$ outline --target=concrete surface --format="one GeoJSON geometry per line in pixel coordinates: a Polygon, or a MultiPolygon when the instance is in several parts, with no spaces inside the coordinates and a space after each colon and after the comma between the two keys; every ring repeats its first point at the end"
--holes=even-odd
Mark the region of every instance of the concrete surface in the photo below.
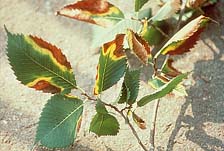
{"type": "MultiPolygon", "coordinates": [[[[11,32],[37,35],[61,48],[71,63],[76,75],[77,83],[87,91],[92,93],[99,54],[95,54],[95,50],[90,50],[92,29],[91,25],[61,17],[54,16],[54,12],[66,4],[73,2],[72,0],[53,1],[53,0],[44,1],[26,0],[0,0],[0,84],[1,88],[0,95],[0,151],[29,151],[34,141],[37,122],[43,107],[50,95],[35,91],[20,84],[16,79],[8,63],[5,50],[6,46],[6,34],[3,29],[4,24],[11,32]]],[[[158,151],[220,151],[224,150],[224,9],[223,1],[215,8],[213,18],[221,23],[220,27],[212,22],[202,35],[201,39],[192,51],[186,55],[176,58],[175,66],[184,72],[189,71],[193,71],[190,77],[184,83],[187,87],[188,97],[178,97],[168,96],[162,100],[159,108],[156,135],[155,140],[158,151]]],[[[94,112],[94,105],[88,102],[85,106],[85,112],[81,130],[76,141],[72,147],[63,150],[67,151],[141,151],[140,147],[127,126],[120,117],[121,131],[117,136],[97,137],[88,131],[88,127],[94,112]]],[[[149,127],[151,120],[153,102],[142,108],[137,110],[140,115],[146,120],[148,129],[144,130],[137,129],[144,144],[148,146],[149,131],[149,127]]],[[[120,88],[120,83],[105,93],[105,98],[109,101],[113,101],[116,97],[120,88]],[[118,91],[112,94],[111,92],[118,91]]],[[[123,10],[130,12],[133,8],[132,1],[125,1],[114,0],[113,3],[118,5],[123,10]]],[[[150,91],[144,82],[141,82],[140,97],[150,91]]],[[[47,151],[41,147],[34,149],[38,151],[47,151]]]]}

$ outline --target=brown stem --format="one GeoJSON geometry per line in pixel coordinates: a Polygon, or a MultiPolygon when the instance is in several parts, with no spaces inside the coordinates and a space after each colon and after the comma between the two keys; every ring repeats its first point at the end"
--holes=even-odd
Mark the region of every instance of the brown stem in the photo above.
{"type": "Polygon", "coordinates": [[[96,101],[97,99],[92,97],[89,95],[87,95],[89,94],[84,91],[86,90],[84,90],[78,86],[76,86],[77,89],[81,91],[81,95],[85,96],[85,98],[86,96],[88,100],[96,101]]]}
{"type": "Polygon", "coordinates": [[[121,110],[122,113],[124,110],[129,110],[133,107],[130,105],[128,106],[127,106],[122,109],[121,110]]]}
{"type": "Polygon", "coordinates": [[[130,122],[127,116],[126,118],[123,113],[124,112],[120,112],[122,113],[122,116],[126,121],[130,128],[131,128],[132,132],[138,141],[138,142],[143,149],[144,151],[148,151],[145,146],[144,146],[137,133],[133,126],[130,122]]]}
{"type": "Polygon", "coordinates": [[[182,4],[179,17],[177,24],[177,29],[176,27],[175,34],[180,28],[180,26],[184,12],[185,12],[186,4],[187,0],[183,0],[182,3],[182,4]]]}
{"type": "Polygon", "coordinates": [[[154,58],[153,61],[153,73],[154,71],[153,76],[156,76],[157,74],[157,69],[158,71],[157,66],[157,58],[154,58]]]}
{"type": "Polygon", "coordinates": [[[156,122],[158,110],[160,100],[159,99],[155,101],[154,111],[152,124],[150,130],[150,151],[154,151],[155,149],[155,138],[156,126],[156,122]]]}
{"type": "Polygon", "coordinates": [[[104,102],[102,102],[104,105],[114,109],[116,112],[120,114],[127,123],[132,131],[133,135],[135,136],[139,144],[143,149],[144,151],[148,151],[145,146],[144,146],[137,133],[133,126],[130,122],[128,118],[128,117],[125,116],[123,112],[118,109],[117,107],[110,104],[108,104],[104,102]]]}
{"type": "MultiPolygon", "coordinates": [[[[161,33],[161,34],[167,38],[171,38],[169,36],[158,27],[152,23],[151,22],[150,20],[149,22],[148,22],[150,26],[151,26],[161,33]]],[[[133,20],[135,20],[140,22],[143,23],[141,19],[137,19],[133,17],[130,18],[133,20]]]]}
{"type": "MultiPolygon", "coordinates": [[[[136,131],[130,122],[128,118],[128,117],[125,116],[123,112],[124,110],[130,108],[130,106],[128,107],[126,107],[122,110],[120,110],[115,106],[111,104],[106,103],[102,101],[101,101],[104,105],[109,107],[113,109],[123,117],[123,118],[127,123],[131,129],[133,134],[136,138],[138,141],[138,142],[143,149],[145,151],[147,151],[146,147],[144,146],[138,135],[136,131]]],[[[85,92],[86,91],[81,88],[77,86],[77,89],[81,91],[82,95],[86,96],[87,98],[88,99],[92,101],[96,101],[98,99],[94,98],[93,98],[85,92]]]]}

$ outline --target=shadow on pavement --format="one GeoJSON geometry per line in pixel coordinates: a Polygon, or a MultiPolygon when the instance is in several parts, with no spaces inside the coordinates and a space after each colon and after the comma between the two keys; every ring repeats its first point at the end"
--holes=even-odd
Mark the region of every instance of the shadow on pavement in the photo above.
{"type": "MultiPolygon", "coordinates": [[[[217,7],[213,9],[208,8],[207,14],[212,18],[220,23],[221,27],[214,24],[210,24],[206,33],[202,38],[203,43],[214,52],[214,60],[202,60],[195,63],[193,73],[193,78],[196,82],[194,86],[189,89],[188,92],[189,96],[186,98],[186,102],[182,106],[173,131],[169,139],[167,147],[167,151],[172,151],[176,142],[175,139],[183,126],[188,128],[185,133],[186,139],[200,146],[203,150],[208,151],[219,151],[224,150],[224,146],[223,141],[215,137],[211,136],[206,132],[204,128],[210,124],[214,125],[218,123],[224,123],[224,58],[223,60],[224,53],[224,38],[223,40],[224,32],[224,21],[223,10],[220,9],[224,7],[224,2],[219,2],[217,7]],[[190,107],[192,111],[192,116],[186,115],[187,109],[190,107]],[[205,38],[209,38],[214,44],[213,46],[205,41],[205,38]],[[215,51],[214,46],[218,48],[219,52],[215,51]]],[[[222,135],[223,131],[221,128],[217,128],[215,133],[222,135]]]]}

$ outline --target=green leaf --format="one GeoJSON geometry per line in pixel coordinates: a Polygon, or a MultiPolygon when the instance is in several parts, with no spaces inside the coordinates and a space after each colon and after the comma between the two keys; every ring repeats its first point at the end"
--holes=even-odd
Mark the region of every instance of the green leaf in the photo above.
{"type": "Polygon", "coordinates": [[[168,80],[166,77],[159,75],[160,76],[156,76],[152,79],[148,81],[148,83],[152,88],[157,90],[158,89],[165,85],[165,84],[169,82],[169,78],[168,80]]]}
{"type": "Polygon", "coordinates": [[[99,61],[97,68],[97,72],[95,85],[94,90],[94,94],[97,95],[103,91],[109,88],[118,82],[120,79],[124,74],[127,64],[126,65],[127,60],[123,49],[124,34],[118,34],[114,40],[103,45],[100,56],[99,61]]]}
{"type": "Polygon", "coordinates": [[[131,105],[132,104],[136,101],[138,95],[139,89],[139,84],[140,70],[136,70],[130,71],[129,68],[126,72],[124,79],[124,81],[122,87],[122,94],[118,102],[119,103],[123,103],[125,102],[131,105]],[[126,90],[126,95],[125,93],[126,90]]]}
{"type": "Polygon", "coordinates": [[[164,4],[156,14],[157,15],[155,15],[149,20],[156,21],[161,21],[171,17],[180,9],[180,0],[170,0],[164,4]]]}
{"type": "Polygon", "coordinates": [[[102,100],[98,100],[96,105],[96,109],[97,113],[103,114],[107,114],[108,112],[106,109],[105,105],[100,101],[102,100]]]}
{"type": "MultiPolygon", "coordinates": [[[[143,26],[140,33],[140,36],[150,44],[148,45],[157,45],[161,44],[161,42],[166,38],[160,33],[162,32],[157,31],[159,30],[152,26],[150,26],[148,25],[148,21],[146,20],[143,21],[143,26]]],[[[164,22],[160,21],[156,21],[153,23],[151,23],[155,26],[161,29],[162,31],[163,27],[165,29],[167,29],[167,25],[164,22]]]]}
{"type": "Polygon", "coordinates": [[[96,105],[96,109],[97,113],[93,118],[90,124],[90,131],[93,132],[99,136],[108,135],[116,135],[118,133],[119,129],[119,124],[117,120],[114,116],[110,115],[106,109],[105,105],[103,103],[99,98],[96,105]]]}
{"type": "Polygon", "coordinates": [[[11,33],[6,29],[7,34],[8,38],[7,53],[8,59],[17,78],[23,84],[29,87],[34,88],[37,90],[42,90],[43,92],[56,93],[70,93],[71,89],[76,88],[76,83],[74,75],[70,64],[62,53],[60,49],[53,45],[37,37],[29,35],[30,36],[20,34],[20,35],[11,33]]]}
{"type": "Polygon", "coordinates": [[[165,54],[173,55],[177,55],[182,54],[189,51],[195,45],[197,40],[198,40],[201,33],[203,31],[207,24],[210,20],[209,18],[202,15],[201,15],[186,25],[180,30],[164,45],[156,54],[154,58],[157,58],[160,54],[167,55],[165,54]]]}
{"type": "Polygon", "coordinates": [[[184,73],[186,74],[181,74],[174,78],[159,89],[152,93],[152,94],[145,96],[137,102],[137,104],[139,107],[143,106],[148,103],[156,99],[162,98],[163,97],[167,94],[171,92],[172,92],[173,89],[181,82],[182,82],[183,79],[187,77],[188,73],[184,73]]]}
{"type": "Polygon", "coordinates": [[[121,104],[127,102],[127,101],[130,96],[130,90],[128,90],[128,88],[126,86],[125,82],[123,82],[121,91],[119,97],[118,103],[121,104]]]}
{"type": "Polygon", "coordinates": [[[144,9],[140,11],[139,10],[138,16],[137,14],[138,19],[142,20],[143,19],[148,19],[152,17],[152,8],[148,8],[144,9]]]}
{"type": "Polygon", "coordinates": [[[98,1],[90,0],[82,0],[77,2],[66,6],[60,10],[55,13],[58,15],[60,15],[74,19],[75,19],[87,22],[94,24],[100,25],[105,27],[110,26],[115,24],[124,18],[124,16],[121,10],[117,7],[113,5],[107,1],[103,0],[96,0],[98,1]]]}
{"type": "MultiPolygon", "coordinates": [[[[190,10],[186,10],[182,16],[182,17],[181,21],[184,22],[188,21],[189,19],[197,13],[197,10],[195,9],[188,9],[190,10]]],[[[175,20],[177,20],[178,22],[180,15],[181,14],[176,13],[178,14],[176,14],[173,16],[175,20]]]]}
{"type": "Polygon", "coordinates": [[[110,135],[116,135],[119,131],[119,124],[116,118],[113,116],[109,114],[103,114],[97,113],[92,120],[90,126],[90,131],[93,132],[99,136],[110,135]]]}
{"type": "MultiPolygon", "coordinates": [[[[148,84],[153,88],[157,90],[158,89],[159,89],[171,80],[166,77],[161,75],[159,76],[158,74],[157,76],[152,79],[153,80],[149,80],[148,84]]],[[[187,96],[187,93],[184,86],[182,84],[178,84],[174,89],[173,92],[175,95],[182,96],[187,96]]]]}
{"type": "Polygon", "coordinates": [[[116,35],[119,34],[125,34],[127,30],[127,29],[131,29],[135,32],[137,32],[141,27],[141,23],[139,21],[128,19],[123,19],[115,25],[109,28],[104,28],[97,26],[96,25],[93,29],[93,39],[91,47],[94,48],[98,47],[109,41],[113,40],[116,35]]]}
{"type": "Polygon", "coordinates": [[[76,136],[81,123],[80,124],[83,111],[83,101],[82,101],[77,98],[75,98],[70,96],[56,95],[51,97],[51,98],[45,106],[41,114],[41,116],[38,125],[35,142],[37,143],[39,142],[44,146],[50,148],[62,148],[67,147],[73,143],[76,136]]]}
{"type": "Polygon", "coordinates": [[[149,1],[150,0],[135,0],[135,12],[137,12],[141,9],[143,5],[149,1]]]}

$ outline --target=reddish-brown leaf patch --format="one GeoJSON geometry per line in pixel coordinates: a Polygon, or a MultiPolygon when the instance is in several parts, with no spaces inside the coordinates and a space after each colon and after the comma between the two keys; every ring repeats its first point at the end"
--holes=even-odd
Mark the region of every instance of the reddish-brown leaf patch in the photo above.
{"type": "Polygon", "coordinates": [[[61,50],[56,47],[57,46],[52,45],[49,43],[45,41],[40,38],[33,36],[30,35],[30,37],[36,44],[42,48],[47,49],[49,52],[50,50],[50,52],[57,61],[59,63],[62,65],[66,66],[68,69],[72,69],[71,65],[70,64],[67,60],[64,54],[62,54],[61,50]]]}
{"type": "Polygon", "coordinates": [[[31,87],[34,88],[37,90],[42,90],[44,92],[48,93],[52,93],[52,94],[61,92],[61,89],[55,86],[50,84],[49,82],[44,80],[42,80],[38,81],[34,86],[31,87]]]}
{"type": "Polygon", "coordinates": [[[145,64],[147,64],[149,56],[150,58],[151,56],[151,51],[148,43],[141,37],[136,33],[135,33],[131,30],[129,28],[128,33],[128,38],[127,36],[129,45],[130,48],[140,60],[141,61],[145,64]]]}

